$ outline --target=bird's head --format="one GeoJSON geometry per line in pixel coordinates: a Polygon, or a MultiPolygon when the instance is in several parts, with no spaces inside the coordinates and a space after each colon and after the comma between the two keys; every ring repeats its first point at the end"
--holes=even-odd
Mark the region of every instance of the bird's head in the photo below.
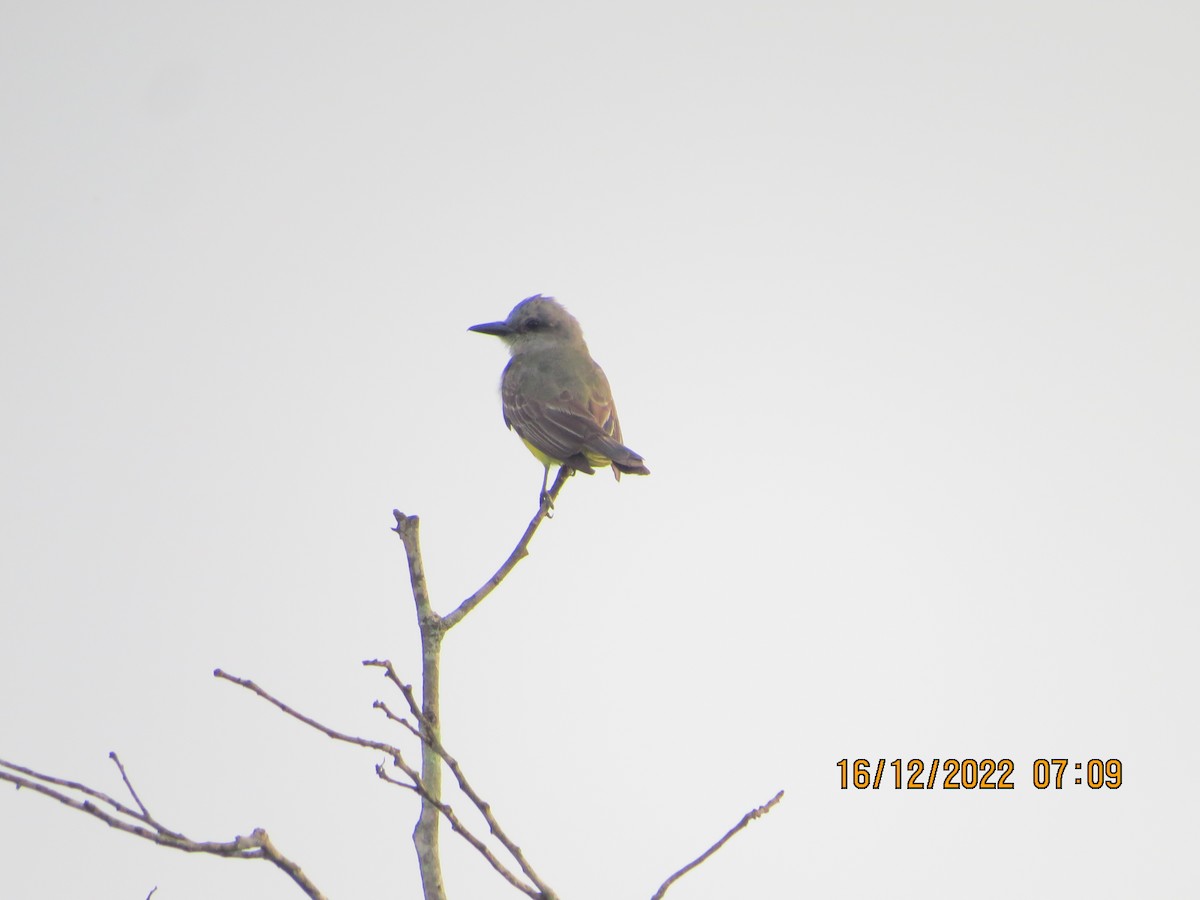
{"type": "Polygon", "coordinates": [[[525,299],[516,305],[505,320],[471,326],[470,331],[497,336],[505,341],[513,355],[533,349],[551,347],[559,344],[574,343],[583,344],[582,330],[577,320],[556,300],[539,294],[525,299]]]}

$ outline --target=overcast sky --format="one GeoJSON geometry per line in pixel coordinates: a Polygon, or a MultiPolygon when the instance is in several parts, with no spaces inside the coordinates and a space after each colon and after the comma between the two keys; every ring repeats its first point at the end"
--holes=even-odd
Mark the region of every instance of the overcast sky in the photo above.
{"type": "MultiPolygon", "coordinates": [[[[506,353],[497,339],[467,332],[536,292],[556,295],[578,318],[613,387],[627,443],[648,460],[650,478],[574,478],[513,576],[446,640],[443,739],[533,863],[564,898],[647,898],[663,879],[782,787],[785,801],[671,890],[674,899],[1179,896],[1194,877],[1200,425],[1199,12],[1186,2],[489,3],[131,2],[6,4],[0,26],[0,757],[122,793],[107,752],[117,750],[152,812],[172,829],[219,841],[261,825],[331,898],[417,897],[412,797],[375,780],[375,754],[335,745],[210,674],[216,665],[257,682],[334,727],[400,742],[370,703],[395,698],[360,659],[389,656],[408,680],[420,675],[413,609],[391,509],[420,514],[434,606],[448,612],[499,566],[535,509],[542,469],[501,422],[497,386],[506,353]],[[840,790],[837,760],[1013,759],[1013,790],[840,790]],[[1034,760],[1122,760],[1120,789],[1033,788],[1034,760]]],[[[0,894],[7,898],[182,899],[300,897],[274,868],[158,849],[28,792],[0,791],[0,894]]],[[[518,897],[447,828],[442,839],[450,897],[518,897]]]]}

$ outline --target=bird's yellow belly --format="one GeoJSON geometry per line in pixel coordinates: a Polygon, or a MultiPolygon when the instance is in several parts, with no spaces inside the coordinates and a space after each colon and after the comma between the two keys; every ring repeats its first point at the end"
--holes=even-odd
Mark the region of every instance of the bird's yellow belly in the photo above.
{"type": "Polygon", "coordinates": [[[549,467],[553,465],[562,465],[562,461],[553,459],[539,449],[529,441],[522,438],[523,442],[527,448],[544,466],[549,467]]]}
{"type": "MultiPolygon", "coordinates": [[[[527,440],[523,438],[521,439],[529,451],[546,467],[563,465],[563,461],[551,457],[527,440]]],[[[603,468],[611,465],[611,460],[607,457],[584,451],[588,461],[595,468],[603,468]]]]}

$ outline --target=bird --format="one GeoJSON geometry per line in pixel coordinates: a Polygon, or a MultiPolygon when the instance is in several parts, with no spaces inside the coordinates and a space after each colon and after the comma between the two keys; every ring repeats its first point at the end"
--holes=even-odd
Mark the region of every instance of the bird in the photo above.
{"type": "Polygon", "coordinates": [[[469,331],[501,337],[512,354],[501,378],[502,411],[506,426],[517,433],[531,453],[545,466],[539,504],[553,506],[547,487],[550,466],[555,465],[591,475],[599,468],[610,465],[618,482],[622,473],[650,475],[642,456],[625,445],[607,376],[590,355],[579,321],[552,297],[537,294],[520,301],[504,320],[470,326],[469,331]]]}

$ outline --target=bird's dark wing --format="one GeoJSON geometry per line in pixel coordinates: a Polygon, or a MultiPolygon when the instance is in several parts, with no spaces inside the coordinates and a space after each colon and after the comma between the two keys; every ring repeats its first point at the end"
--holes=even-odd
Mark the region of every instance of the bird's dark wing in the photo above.
{"type": "Polygon", "coordinates": [[[577,401],[566,391],[552,401],[548,402],[532,399],[518,391],[512,381],[506,381],[501,390],[506,423],[524,439],[550,458],[589,474],[595,472],[582,452],[591,440],[604,435],[600,425],[583,404],[577,401]]]}
{"type": "Polygon", "coordinates": [[[538,401],[525,396],[507,381],[502,388],[502,395],[506,424],[548,457],[587,474],[594,473],[593,465],[610,460],[616,477],[623,471],[644,474],[648,472],[641,457],[621,443],[619,423],[611,400],[593,396],[581,401],[565,390],[551,401],[538,401]]]}
{"type": "Polygon", "coordinates": [[[546,392],[544,382],[529,377],[530,367],[519,365],[515,356],[506,368],[501,387],[505,423],[531,446],[551,460],[592,475],[595,466],[611,464],[618,480],[622,471],[648,475],[642,457],[622,444],[621,430],[607,381],[602,370],[592,362],[592,369],[586,376],[569,379],[555,392],[546,392]]]}

